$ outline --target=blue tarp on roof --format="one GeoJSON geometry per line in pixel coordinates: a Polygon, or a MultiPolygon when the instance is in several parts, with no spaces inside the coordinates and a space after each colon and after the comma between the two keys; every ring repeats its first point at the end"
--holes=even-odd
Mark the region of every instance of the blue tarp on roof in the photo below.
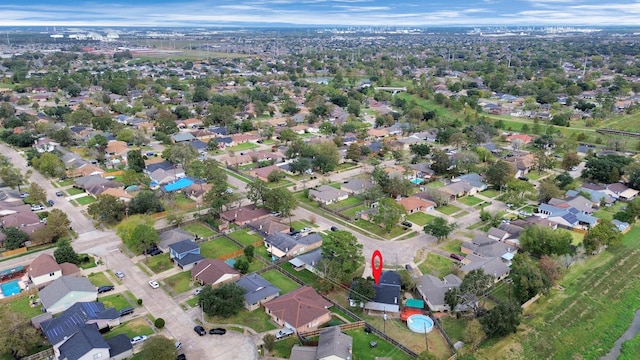
{"type": "Polygon", "coordinates": [[[193,184],[192,180],[188,178],[181,178],[175,182],[174,183],[163,186],[164,191],[169,192],[177,191],[185,188],[188,187],[193,184]]]}

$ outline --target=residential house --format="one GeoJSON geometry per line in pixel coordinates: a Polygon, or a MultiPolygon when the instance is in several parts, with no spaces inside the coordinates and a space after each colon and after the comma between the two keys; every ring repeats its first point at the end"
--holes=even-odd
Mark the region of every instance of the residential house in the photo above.
{"type": "Polygon", "coordinates": [[[37,150],[39,153],[52,152],[54,151],[56,147],[60,145],[60,144],[49,138],[43,138],[36,140],[33,146],[33,148],[37,150]]]}
{"type": "Polygon", "coordinates": [[[394,271],[384,271],[380,276],[378,285],[374,285],[376,292],[376,296],[368,302],[364,304],[364,308],[371,313],[385,313],[391,315],[399,315],[400,309],[400,305],[402,300],[401,295],[401,275],[394,271]]]}
{"type": "Polygon", "coordinates": [[[442,187],[437,189],[442,193],[448,196],[451,200],[455,200],[457,198],[469,195],[475,195],[478,190],[472,185],[465,181],[461,181],[457,182],[453,182],[442,187]]]}
{"type": "Polygon", "coordinates": [[[126,334],[120,334],[105,340],[101,335],[94,324],[79,326],[79,330],[68,339],[53,352],[57,359],[64,360],[77,360],[106,359],[119,360],[128,358],[133,356],[132,345],[129,338],[126,334]]]}
{"type": "Polygon", "coordinates": [[[215,259],[204,259],[196,264],[191,270],[191,274],[193,279],[202,285],[209,285],[214,287],[229,282],[234,281],[240,278],[240,273],[221,260],[215,259]]]}
{"type": "Polygon", "coordinates": [[[38,324],[42,332],[49,342],[55,348],[60,346],[64,341],[77,332],[79,327],[90,324],[96,324],[98,330],[105,329],[120,325],[120,313],[114,308],[106,308],[104,304],[100,302],[77,302],[70,307],[58,316],[42,322],[38,324]]]}
{"type": "Polygon", "coordinates": [[[321,247],[316,249],[298,256],[288,261],[293,266],[295,270],[299,271],[305,269],[306,269],[314,273],[319,274],[317,267],[322,259],[322,251],[321,247]]]}
{"type": "Polygon", "coordinates": [[[88,279],[83,277],[61,276],[42,289],[39,293],[40,299],[44,309],[48,312],[54,314],[59,313],[67,309],[77,302],[88,302],[97,300],[97,292],[95,287],[88,279]]]}
{"type": "Polygon", "coordinates": [[[245,289],[244,300],[244,306],[248,311],[252,311],[258,308],[265,303],[279,296],[280,294],[280,290],[268,281],[256,273],[254,273],[243,277],[236,281],[237,285],[245,289]]]}
{"type": "Polygon", "coordinates": [[[519,153],[512,156],[506,157],[505,161],[513,165],[516,171],[515,177],[520,177],[526,175],[532,168],[535,163],[535,159],[532,153],[519,153]]]}
{"type": "Polygon", "coordinates": [[[279,258],[286,257],[290,257],[298,255],[320,247],[322,244],[322,237],[316,233],[296,238],[290,235],[281,233],[275,233],[264,238],[264,243],[267,250],[271,255],[279,258]]]}
{"type": "Polygon", "coordinates": [[[220,214],[220,218],[230,223],[234,223],[238,225],[244,225],[253,221],[269,217],[269,211],[264,208],[258,208],[253,204],[234,209],[228,210],[220,214]]]}
{"type": "Polygon", "coordinates": [[[99,194],[102,195],[110,195],[115,197],[120,200],[124,201],[126,203],[130,202],[132,199],[134,197],[122,188],[121,187],[117,188],[112,188],[110,187],[105,189],[99,194]]]}
{"type": "Polygon", "coordinates": [[[348,193],[354,195],[360,194],[369,189],[373,187],[373,182],[369,180],[364,180],[357,178],[353,178],[344,182],[341,186],[340,190],[348,193]]]}
{"type": "Polygon", "coordinates": [[[195,236],[187,232],[181,228],[173,229],[161,232],[159,241],[158,246],[161,250],[166,251],[169,247],[171,245],[184,240],[195,241],[195,236]]]}
{"type": "Polygon", "coordinates": [[[308,286],[304,286],[284,295],[279,296],[272,300],[264,304],[265,312],[270,316],[273,321],[279,325],[299,332],[304,331],[313,330],[325,324],[331,320],[331,314],[328,309],[333,305],[330,301],[326,300],[312,288],[308,286]]]}
{"type": "Polygon", "coordinates": [[[20,212],[3,216],[1,221],[2,227],[6,228],[11,227],[16,227],[26,232],[28,227],[36,227],[43,224],[40,223],[40,219],[37,214],[31,211],[27,212],[20,212]]]}
{"type": "Polygon", "coordinates": [[[467,273],[474,270],[481,269],[487,274],[494,276],[494,282],[498,282],[507,277],[510,271],[509,265],[502,259],[498,257],[482,257],[471,254],[466,256],[465,261],[469,263],[464,265],[460,268],[463,272],[467,273]]]}
{"type": "Polygon", "coordinates": [[[178,144],[179,143],[186,143],[192,141],[196,139],[190,132],[179,132],[171,135],[171,139],[174,143],[178,144]]]}
{"type": "Polygon", "coordinates": [[[533,137],[530,136],[525,134],[514,134],[507,136],[506,140],[509,142],[513,143],[514,141],[518,141],[523,145],[529,144],[529,143],[533,141],[533,137]]]}
{"type": "Polygon", "coordinates": [[[252,170],[251,170],[250,174],[255,177],[265,182],[269,182],[268,178],[271,173],[275,171],[281,171],[279,167],[276,165],[271,165],[264,167],[260,168],[256,168],[252,170]]]}
{"type": "Polygon", "coordinates": [[[559,202],[555,202],[555,205],[545,203],[539,204],[538,211],[540,217],[547,219],[555,223],[559,226],[566,229],[593,227],[599,222],[599,219],[591,215],[590,212],[586,212],[579,209],[566,203],[559,202]]]}
{"type": "Polygon", "coordinates": [[[469,184],[474,188],[476,193],[481,192],[487,189],[488,187],[487,183],[485,183],[483,177],[476,173],[470,173],[468,174],[462,175],[458,177],[453,179],[452,182],[461,182],[463,181],[469,184]]]}
{"type": "Polygon", "coordinates": [[[98,166],[88,163],[84,163],[78,167],[67,170],[67,176],[73,178],[92,176],[98,176],[103,177],[106,172],[98,166]]]}
{"type": "Polygon", "coordinates": [[[200,249],[198,245],[191,240],[183,240],[172,244],[168,246],[171,259],[183,270],[188,270],[192,269],[195,265],[205,259],[200,253],[200,249]]]}
{"type": "Polygon", "coordinates": [[[434,209],[436,205],[434,202],[416,197],[410,196],[411,197],[402,198],[396,202],[404,207],[408,214],[412,214],[418,212],[423,212],[435,210],[434,209]]]}
{"type": "Polygon", "coordinates": [[[107,143],[107,147],[105,148],[105,152],[107,157],[120,158],[126,157],[127,152],[130,150],[127,145],[125,141],[112,140],[107,143]]]}
{"type": "Polygon", "coordinates": [[[629,201],[637,197],[639,190],[632,189],[621,183],[614,183],[606,186],[607,190],[608,190],[614,194],[614,197],[621,201],[629,201]]]}
{"type": "Polygon", "coordinates": [[[472,254],[477,256],[489,258],[494,257],[501,258],[508,262],[514,257],[517,252],[517,249],[501,242],[484,235],[476,235],[471,242],[463,242],[461,245],[461,251],[466,254],[472,254]]]}
{"type": "Polygon", "coordinates": [[[309,198],[313,200],[317,201],[325,205],[327,205],[347,199],[349,195],[347,192],[343,191],[327,185],[322,185],[316,188],[309,189],[309,198]]]}
{"type": "Polygon", "coordinates": [[[285,233],[289,232],[290,228],[288,225],[274,220],[268,217],[269,218],[259,219],[251,222],[247,224],[250,228],[259,233],[265,236],[271,235],[275,233],[285,233]]]}
{"type": "Polygon", "coordinates": [[[445,295],[447,291],[455,288],[459,288],[462,282],[460,278],[452,273],[446,276],[441,280],[434,276],[428,274],[421,276],[418,280],[417,290],[432,312],[436,312],[451,311],[450,307],[445,300],[445,295]]]}
{"type": "Polygon", "coordinates": [[[352,353],[353,341],[352,337],[342,332],[340,326],[333,326],[322,329],[319,336],[317,347],[311,346],[304,346],[294,345],[289,358],[292,360],[351,360],[353,355],[352,353]]]}
{"type": "Polygon", "coordinates": [[[32,261],[27,270],[27,274],[32,284],[38,288],[42,287],[63,276],[80,276],[80,270],[75,264],[67,263],[58,264],[52,255],[43,253],[38,256],[37,258],[32,261]]]}

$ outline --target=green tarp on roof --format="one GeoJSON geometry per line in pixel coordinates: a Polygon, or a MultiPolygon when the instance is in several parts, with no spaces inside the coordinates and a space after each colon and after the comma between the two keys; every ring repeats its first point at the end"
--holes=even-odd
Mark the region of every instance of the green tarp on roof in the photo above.
{"type": "Polygon", "coordinates": [[[424,302],[423,300],[411,299],[407,299],[406,304],[407,308],[408,307],[423,309],[424,307],[424,302]]]}

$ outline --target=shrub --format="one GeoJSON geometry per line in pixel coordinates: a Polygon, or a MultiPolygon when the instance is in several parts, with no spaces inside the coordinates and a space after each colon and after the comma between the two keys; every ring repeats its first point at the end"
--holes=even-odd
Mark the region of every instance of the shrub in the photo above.
{"type": "Polygon", "coordinates": [[[143,301],[144,300],[140,298],[138,300],[137,298],[137,303],[140,307],[142,305],[143,301]]]}
{"type": "Polygon", "coordinates": [[[157,318],[154,322],[154,326],[158,329],[162,329],[165,325],[165,320],[162,318],[157,318]]]}

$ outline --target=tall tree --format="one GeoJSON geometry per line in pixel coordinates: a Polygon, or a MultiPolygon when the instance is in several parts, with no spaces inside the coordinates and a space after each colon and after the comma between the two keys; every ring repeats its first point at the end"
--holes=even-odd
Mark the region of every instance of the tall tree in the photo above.
{"type": "Polygon", "coordinates": [[[501,302],[486,314],[479,319],[485,333],[490,337],[499,337],[504,336],[510,333],[515,333],[520,322],[520,314],[522,313],[522,309],[518,304],[511,302],[501,302]]]}
{"type": "Polygon", "coordinates": [[[61,159],[56,155],[52,153],[45,153],[33,159],[32,160],[32,166],[45,175],[52,177],[57,177],[61,176],[65,174],[65,166],[61,159]]]}
{"type": "Polygon", "coordinates": [[[601,219],[601,222],[589,230],[589,231],[585,236],[583,242],[586,252],[591,254],[599,250],[603,246],[618,246],[622,241],[622,235],[620,232],[610,220],[605,219],[601,219]]]}
{"type": "Polygon", "coordinates": [[[6,305],[0,306],[0,322],[3,324],[0,327],[0,353],[6,354],[10,354],[13,358],[18,359],[28,355],[31,350],[39,345],[45,345],[39,332],[22,313],[13,311],[6,305]]]}
{"type": "Polygon", "coordinates": [[[391,198],[384,198],[378,202],[377,212],[372,218],[373,222],[378,225],[382,225],[387,233],[391,232],[394,226],[396,226],[404,215],[406,215],[406,211],[404,207],[391,198]]]}
{"type": "Polygon", "coordinates": [[[516,172],[514,166],[502,160],[498,160],[493,164],[488,167],[485,174],[488,182],[498,188],[502,188],[504,186],[514,177],[516,172]]]}
{"type": "Polygon", "coordinates": [[[528,227],[520,234],[519,239],[522,249],[538,256],[547,255],[561,255],[569,253],[571,250],[570,246],[572,241],[572,236],[568,231],[560,229],[554,230],[548,227],[539,225],[538,225],[528,227]]]}
{"type": "Polygon", "coordinates": [[[440,175],[445,174],[448,170],[451,164],[449,157],[445,152],[439,149],[435,149],[431,151],[432,164],[431,162],[431,168],[436,174],[440,175]]]}
{"type": "Polygon", "coordinates": [[[145,168],[145,163],[142,155],[141,150],[137,149],[135,150],[130,150],[127,154],[127,162],[129,169],[131,169],[138,173],[142,172],[145,168]]]}
{"type": "Polygon", "coordinates": [[[353,281],[351,285],[350,298],[356,302],[364,304],[374,299],[376,295],[376,290],[373,285],[374,281],[371,277],[368,278],[356,277],[353,281]]]}
{"type": "Polygon", "coordinates": [[[270,190],[265,182],[259,179],[256,179],[250,183],[246,185],[247,194],[247,198],[256,205],[259,205],[259,203],[264,203],[267,197],[267,194],[270,190]]]}
{"type": "Polygon", "coordinates": [[[199,303],[204,312],[210,316],[219,316],[226,318],[233,316],[239,312],[243,307],[245,290],[241,287],[234,283],[226,283],[214,289],[209,286],[204,287],[202,291],[199,295],[199,303]]]}
{"type": "Polygon", "coordinates": [[[337,147],[334,142],[329,141],[325,141],[318,144],[312,145],[315,152],[315,156],[313,160],[313,167],[322,173],[326,173],[334,170],[338,164],[340,159],[340,155],[337,147]]]}
{"type": "Polygon", "coordinates": [[[159,212],[164,211],[164,206],[160,200],[158,194],[152,191],[145,190],[140,192],[130,201],[128,209],[130,214],[151,214],[159,212]]]}
{"type": "Polygon", "coordinates": [[[443,239],[447,238],[455,229],[456,225],[454,224],[449,224],[445,219],[440,217],[436,217],[430,224],[425,225],[423,229],[425,233],[429,234],[437,238],[438,243],[443,239]]]}
{"type": "Polygon", "coordinates": [[[339,230],[330,232],[323,241],[322,248],[323,259],[327,261],[327,272],[336,278],[342,281],[349,281],[357,269],[364,264],[364,258],[362,254],[363,245],[359,243],[356,237],[349,232],[339,230]]]}
{"type": "Polygon", "coordinates": [[[11,250],[16,249],[22,246],[28,239],[28,234],[16,227],[4,227],[3,231],[5,235],[4,246],[7,250],[11,250]]]}
{"type": "Polygon", "coordinates": [[[76,265],[80,265],[80,258],[71,245],[69,241],[63,240],[58,241],[57,247],[53,254],[55,259],[58,264],[65,263],[71,263],[76,265]]]}
{"type": "Polygon", "coordinates": [[[127,206],[125,202],[112,195],[102,194],[97,197],[97,201],[89,205],[87,209],[88,214],[92,217],[92,219],[100,223],[107,224],[114,224],[120,222],[125,217],[127,206]]]}
{"type": "Polygon", "coordinates": [[[26,181],[26,179],[19,169],[12,167],[7,165],[0,167],[0,178],[3,184],[12,188],[18,188],[18,191],[20,191],[20,185],[23,185],[26,181]]]}
{"type": "Polygon", "coordinates": [[[177,350],[174,341],[164,336],[160,335],[156,335],[151,337],[146,341],[145,341],[140,352],[136,355],[142,360],[173,359],[175,359],[177,355],[177,350]]]}
{"type": "Polygon", "coordinates": [[[162,157],[167,160],[174,164],[180,164],[186,170],[188,170],[189,164],[198,157],[198,151],[193,147],[188,144],[181,144],[175,144],[166,148],[165,149],[162,154],[162,157]]]}
{"type": "Polygon", "coordinates": [[[43,187],[37,183],[35,182],[30,183],[28,200],[32,203],[38,204],[43,203],[46,201],[46,193],[43,187]]]}

